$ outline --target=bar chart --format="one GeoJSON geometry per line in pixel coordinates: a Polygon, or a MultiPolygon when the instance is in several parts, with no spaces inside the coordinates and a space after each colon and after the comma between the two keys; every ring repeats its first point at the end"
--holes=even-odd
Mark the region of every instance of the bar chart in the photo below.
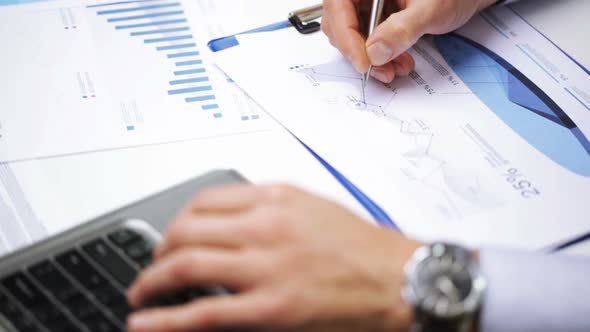
{"type": "Polygon", "coordinates": [[[50,0],[33,3],[17,2],[23,0],[0,0],[0,6],[12,2],[0,10],[0,37],[4,42],[4,49],[14,51],[2,53],[0,87],[3,92],[0,107],[3,138],[0,142],[1,161],[11,161],[130,147],[213,138],[269,130],[274,124],[263,116],[259,107],[210,62],[210,52],[206,45],[211,38],[206,15],[195,3],[178,0],[50,0]],[[22,27],[17,34],[9,27],[22,27]]]}
{"type": "Polygon", "coordinates": [[[181,3],[164,0],[134,0],[94,4],[86,7],[90,10],[94,10],[99,17],[104,17],[106,23],[111,24],[118,33],[128,34],[130,38],[141,41],[146,47],[146,51],[157,52],[161,55],[163,61],[170,61],[174,68],[170,73],[169,88],[166,95],[183,98],[186,103],[196,104],[201,110],[211,112],[212,118],[223,118],[223,113],[217,99],[213,85],[211,84],[208,71],[204,64],[195,38],[188,23],[181,3]]]}

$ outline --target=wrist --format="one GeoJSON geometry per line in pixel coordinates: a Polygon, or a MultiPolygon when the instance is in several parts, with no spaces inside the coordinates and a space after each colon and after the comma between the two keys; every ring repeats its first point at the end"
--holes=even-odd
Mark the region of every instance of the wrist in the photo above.
{"type": "Polygon", "coordinates": [[[389,275],[392,291],[388,292],[391,299],[388,304],[388,318],[391,331],[410,331],[414,323],[414,307],[403,298],[401,290],[402,290],[405,282],[404,274],[404,269],[406,265],[410,260],[418,248],[423,247],[425,243],[405,238],[401,241],[399,239],[389,242],[394,244],[387,252],[385,258],[385,263],[389,262],[389,266],[393,268],[389,275]],[[394,258],[393,264],[391,264],[392,258],[394,258]]]}

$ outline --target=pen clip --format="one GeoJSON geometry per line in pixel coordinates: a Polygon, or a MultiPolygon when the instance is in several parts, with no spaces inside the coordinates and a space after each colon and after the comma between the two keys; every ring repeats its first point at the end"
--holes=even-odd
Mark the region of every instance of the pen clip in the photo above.
{"type": "Polygon", "coordinates": [[[311,6],[289,13],[289,21],[293,27],[295,27],[300,33],[305,34],[309,34],[318,31],[321,27],[320,23],[315,20],[321,17],[323,13],[323,7],[320,3],[320,5],[311,6]]]}

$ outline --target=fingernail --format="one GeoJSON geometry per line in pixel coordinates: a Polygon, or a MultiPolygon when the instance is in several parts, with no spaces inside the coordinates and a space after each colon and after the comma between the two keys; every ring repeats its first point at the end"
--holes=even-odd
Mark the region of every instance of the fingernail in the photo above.
{"type": "Polygon", "coordinates": [[[368,57],[373,65],[379,66],[389,62],[392,56],[393,52],[391,49],[381,42],[376,42],[378,43],[373,44],[367,48],[368,57]]]}
{"type": "Polygon", "coordinates": [[[379,70],[375,70],[375,68],[371,73],[372,76],[378,80],[382,82],[384,82],[388,81],[388,79],[387,75],[383,72],[379,70]]]}
{"type": "Polygon", "coordinates": [[[153,324],[152,320],[151,319],[148,315],[142,314],[132,314],[128,320],[128,326],[130,330],[135,331],[142,331],[149,330],[149,329],[153,324]]]}

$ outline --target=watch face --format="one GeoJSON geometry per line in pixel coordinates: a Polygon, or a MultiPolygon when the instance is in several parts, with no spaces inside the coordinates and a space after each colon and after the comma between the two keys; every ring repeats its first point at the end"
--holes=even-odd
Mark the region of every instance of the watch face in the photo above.
{"type": "Polygon", "coordinates": [[[418,289],[418,293],[423,294],[422,301],[422,308],[430,312],[434,312],[444,315],[448,312],[451,306],[461,303],[466,300],[471,293],[472,289],[472,279],[470,271],[460,263],[453,261],[452,257],[446,256],[441,259],[434,257],[430,257],[421,263],[417,270],[417,285],[422,289],[418,289]]]}
{"type": "Polygon", "coordinates": [[[478,266],[470,257],[467,251],[456,247],[445,245],[434,245],[422,249],[417,252],[413,263],[409,264],[406,274],[407,284],[403,294],[409,302],[424,311],[441,318],[450,318],[475,311],[479,304],[485,285],[483,279],[480,275],[478,266]]]}

